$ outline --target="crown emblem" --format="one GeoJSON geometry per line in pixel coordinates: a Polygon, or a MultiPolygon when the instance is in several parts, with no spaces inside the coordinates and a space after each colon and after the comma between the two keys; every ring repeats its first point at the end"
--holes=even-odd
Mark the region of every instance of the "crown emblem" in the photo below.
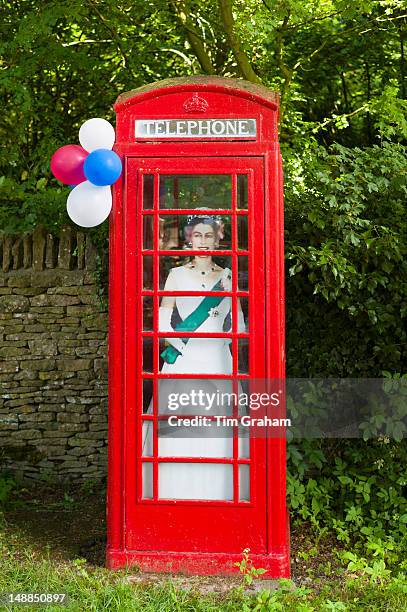
{"type": "Polygon", "coordinates": [[[203,98],[199,97],[197,93],[194,93],[191,98],[185,101],[183,105],[185,112],[190,113],[203,113],[208,110],[209,106],[208,102],[203,98]]]}

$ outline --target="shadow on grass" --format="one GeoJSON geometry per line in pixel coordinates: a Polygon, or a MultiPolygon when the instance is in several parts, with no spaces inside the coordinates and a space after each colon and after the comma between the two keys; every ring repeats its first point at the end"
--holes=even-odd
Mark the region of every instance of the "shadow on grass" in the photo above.
{"type": "MultiPolygon", "coordinates": [[[[21,542],[26,540],[28,544],[39,552],[50,552],[53,558],[68,562],[82,557],[93,566],[105,567],[106,529],[106,493],[104,484],[96,483],[92,486],[88,483],[82,486],[72,486],[37,485],[30,488],[17,488],[9,499],[4,514],[7,524],[6,528],[10,535],[15,534],[21,542]]],[[[339,563],[334,550],[339,544],[329,537],[319,542],[316,548],[312,538],[303,527],[293,527],[291,534],[291,549],[292,577],[299,583],[313,583],[316,576],[324,583],[339,563]]]]}
{"type": "Polygon", "coordinates": [[[4,512],[6,530],[19,533],[19,538],[25,538],[28,544],[40,553],[50,551],[54,557],[58,557],[62,561],[71,561],[78,558],[84,558],[94,566],[104,566],[105,560],[106,532],[106,510],[104,486],[98,484],[91,487],[38,485],[28,488],[17,489],[9,499],[4,512]]]}

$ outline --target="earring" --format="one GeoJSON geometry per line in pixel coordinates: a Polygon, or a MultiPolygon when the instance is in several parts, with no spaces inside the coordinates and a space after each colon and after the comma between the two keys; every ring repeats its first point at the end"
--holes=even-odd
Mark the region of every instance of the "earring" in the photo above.
{"type": "Polygon", "coordinates": [[[191,248],[192,246],[192,242],[188,242],[188,247],[191,248]]]}

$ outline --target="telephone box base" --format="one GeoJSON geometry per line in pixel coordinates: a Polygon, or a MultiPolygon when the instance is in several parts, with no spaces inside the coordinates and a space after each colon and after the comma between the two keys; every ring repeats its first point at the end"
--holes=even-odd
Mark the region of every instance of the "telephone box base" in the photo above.
{"type": "MultiPolygon", "coordinates": [[[[137,566],[142,572],[167,573],[179,573],[187,575],[239,575],[239,568],[234,564],[242,562],[242,554],[212,553],[151,552],[139,551],[107,550],[106,564],[109,569],[137,566]]],[[[289,549],[279,554],[261,555],[249,555],[255,568],[265,568],[267,572],[260,577],[266,579],[289,578],[290,574],[289,549]]]]}

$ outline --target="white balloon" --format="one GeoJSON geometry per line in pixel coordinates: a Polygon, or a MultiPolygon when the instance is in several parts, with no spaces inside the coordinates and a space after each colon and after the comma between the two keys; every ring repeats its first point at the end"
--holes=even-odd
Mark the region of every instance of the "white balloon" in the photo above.
{"type": "Polygon", "coordinates": [[[104,148],[111,150],[115,141],[115,129],[108,121],[102,118],[93,118],[84,122],[80,128],[79,133],[79,142],[86,151],[91,152],[96,149],[104,148]]]}
{"type": "Polygon", "coordinates": [[[98,186],[94,185],[87,180],[77,185],[70,193],[67,200],[67,211],[70,218],[73,222],[82,227],[94,227],[102,223],[109,216],[112,206],[112,196],[110,186],[98,186]]]}

